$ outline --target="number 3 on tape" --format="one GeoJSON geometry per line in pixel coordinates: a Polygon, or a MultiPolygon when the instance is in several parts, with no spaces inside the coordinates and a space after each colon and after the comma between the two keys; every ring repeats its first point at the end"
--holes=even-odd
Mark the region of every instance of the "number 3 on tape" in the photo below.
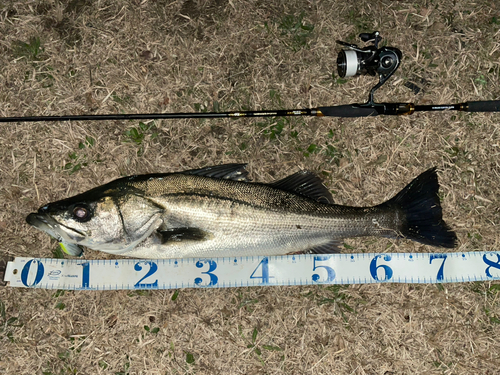
{"type": "Polygon", "coordinates": [[[203,278],[199,277],[195,278],[194,283],[198,286],[215,286],[218,282],[218,277],[212,272],[215,271],[217,267],[217,263],[213,260],[201,260],[196,262],[196,267],[199,268],[204,268],[206,264],[207,266],[208,264],[208,270],[203,272],[200,272],[204,275],[208,275],[209,277],[209,282],[207,283],[203,283],[203,278]]]}

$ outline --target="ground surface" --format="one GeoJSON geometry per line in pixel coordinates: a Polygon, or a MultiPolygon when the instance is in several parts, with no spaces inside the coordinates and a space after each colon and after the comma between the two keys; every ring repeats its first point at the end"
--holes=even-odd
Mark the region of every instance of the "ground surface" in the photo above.
{"type": "MultiPolygon", "coordinates": [[[[343,81],[334,74],[338,39],[357,43],[356,34],[379,29],[386,43],[400,48],[405,57],[401,68],[376,97],[380,101],[410,101],[422,104],[499,99],[500,12],[496,1],[321,1],[157,0],[93,1],[87,0],[0,1],[0,116],[43,115],[298,108],[362,102],[375,79],[366,76],[343,81]],[[423,89],[417,95],[404,85],[410,81],[423,89]]],[[[369,285],[363,286],[250,288],[211,290],[181,290],[173,301],[174,291],[134,292],[64,292],[0,288],[0,374],[495,374],[500,372],[500,310],[497,284],[481,283],[450,285],[369,285]]],[[[174,171],[230,162],[248,162],[253,180],[267,182],[306,168],[321,174],[339,204],[370,205],[385,201],[421,172],[434,165],[439,168],[445,220],[457,231],[460,251],[498,250],[500,147],[498,114],[419,113],[410,117],[355,119],[324,118],[156,121],[140,125],[138,121],[2,124],[0,130],[0,255],[51,257],[57,246],[53,239],[25,224],[26,215],[45,203],[79,193],[123,175],[174,171]]],[[[410,242],[368,238],[348,241],[352,251],[430,252],[439,250],[410,242]]],[[[86,256],[92,259],[112,257],[88,250],[86,256]]]]}

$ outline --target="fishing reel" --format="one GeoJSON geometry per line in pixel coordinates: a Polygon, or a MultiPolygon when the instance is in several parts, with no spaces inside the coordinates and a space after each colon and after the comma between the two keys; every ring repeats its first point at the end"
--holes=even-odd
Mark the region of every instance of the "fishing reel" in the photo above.
{"type": "Polygon", "coordinates": [[[361,33],[359,36],[363,42],[372,42],[372,44],[363,48],[358,47],[356,44],[352,44],[341,41],[336,41],[339,44],[348,48],[339,52],[337,60],[337,67],[339,76],[343,78],[363,75],[379,76],[379,83],[372,88],[370,92],[368,104],[372,105],[375,104],[373,98],[374,92],[384,84],[394,73],[400,65],[402,54],[398,48],[392,47],[379,47],[378,44],[382,39],[378,31],[371,33],[361,33]]]}

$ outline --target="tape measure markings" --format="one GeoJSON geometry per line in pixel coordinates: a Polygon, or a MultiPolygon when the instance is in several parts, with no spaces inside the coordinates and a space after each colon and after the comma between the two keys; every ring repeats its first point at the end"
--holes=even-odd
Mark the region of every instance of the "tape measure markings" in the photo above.
{"type": "Polygon", "coordinates": [[[262,256],[203,259],[190,258],[182,259],[162,259],[156,260],[138,259],[99,260],[27,258],[19,257],[7,264],[4,278],[13,287],[28,287],[50,289],[94,290],[143,289],[170,289],[216,287],[221,288],[259,286],[337,284],[362,284],[390,282],[395,283],[436,283],[486,281],[500,279],[500,252],[463,252],[458,253],[370,253],[317,255],[311,254],[303,254],[263,257],[262,256]]]}

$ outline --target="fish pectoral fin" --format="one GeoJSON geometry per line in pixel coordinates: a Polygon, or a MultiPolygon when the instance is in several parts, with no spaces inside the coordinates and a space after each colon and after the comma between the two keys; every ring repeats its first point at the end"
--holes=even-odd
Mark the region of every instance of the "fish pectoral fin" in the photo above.
{"type": "Polygon", "coordinates": [[[334,204],[332,195],[328,189],[323,184],[321,179],[315,174],[309,171],[300,171],[283,179],[270,183],[269,186],[302,195],[310,198],[320,203],[334,204]]]}
{"type": "Polygon", "coordinates": [[[170,242],[193,241],[202,241],[207,240],[213,237],[210,233],[194,227],[183,227],[179,228],[174,228],[159,230],[157,232],[161,239],[161,244],[166,244],[170,242]]]}
{"type": "Polygon", "coordinates": [[[201,169],[196,169],[188,170],[181,173],[200,176],[213,178],[226,179],[238,181],[248,182],[248,172],[245,170],[246,164],[239,164],[234,163],[230,164],[226,164],[206,167],[201,169]]]}
{"type": "Polygon", "coordinates": [[[330,254],[339,253],[341,252],[340,248],[341,242],[336,240],[327,243],[323,245],[317,246],[309,249],[304,253],[315,254],[330,254]]]}

